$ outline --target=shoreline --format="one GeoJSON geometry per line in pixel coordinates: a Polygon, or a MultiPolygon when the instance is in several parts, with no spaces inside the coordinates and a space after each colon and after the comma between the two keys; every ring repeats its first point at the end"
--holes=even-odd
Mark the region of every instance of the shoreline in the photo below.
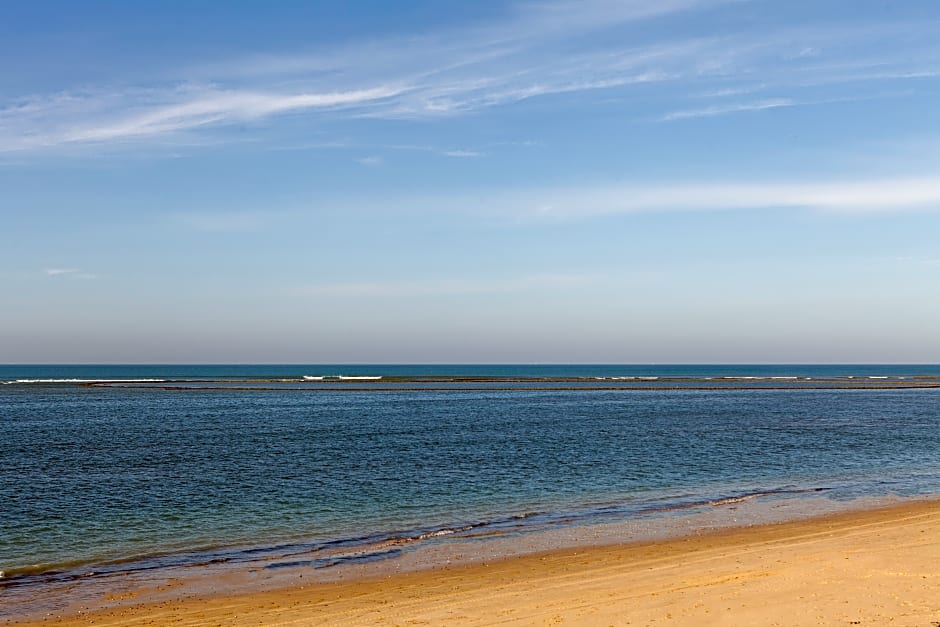
{"type": "Polygon", "coordinates": [[[288,587],[298,578],[319,583],[368,578],[432,569],[441,564],[468,564],[570,548],[652,542],[711,532],[716,530],[806,519],[840,512],[877,508],[894,503],[910,502],[925,496],[874,495],[836,498],[839,488],[783,486],[778,488],[656,498],[634,502],[600,501],[571,508],[530,510],[515,514],[500,513],[479,518],[455,518],[437,525],[390,528],[350,535],[310,537],[302,536],[243,544],[215,543],[191,550],[163,551],[106,561],[42,565],[8,570],[0,585],[4,605],[0,605],[0,621],[112,608],[143,596],[165,601],[173,598],[162,593],[168,580],[173,588],[197,594],[206,591],[229,594],[288,587]]]}
{"type": "MultiPolygon", "coordinates": [[[[312,537],[308,534],[283,537],[257,543],[210,541],[188,548],[168,549],[80,561],[71,560],[61,563],[43,563],[0,570],[0,587],[38,586],[98,577],[128,576],[142,570],[185,568],[209,563],[248,567],[262,565],[278,568],[328,562],[337,557],[344,562],[343,556],[349,554],[380,555],[383,547],[420,548],[425,542],[442,540],[473,541],[503,535],[526,537],[556,536],[565,530],[632,527],[640,530],[640,539],[650,539],[658,535],[647,528],[655,521],[664,522],[703,519],[698,513],[729,505],[734,510],[740,505],[771,499],[794,499],[791,503],[812,503],[814,498],[839,490],[835,487],[801,487],[791,485],[780,487],[708,494],[660,496],[636,501],[610,500],[563,505],[556,509],[537,507],[531,510],[501,511],[475,518],[464,516],[411,526],[392,526],[358,534],[351,529],[331,535],[312,537]]],[[[789,515],[795,518],[819,514],[819,505],[804,507],[789,515]]],[[[890,497],[872,497],[842,501],[849,504],[869,500],[880,502],[890,497]]],[[[704,527],[714,524],[727,526],[727,521],[706,521],[698,524],[704,527]]],[[[837,505],[838,511],[846,507],[837,505]]]]}
{"type": "Polygon", "coordinates": [[[928,625],[940,619],[940,597],[934,591],[940,580],[940,499],[933,498],[779,522],[764,518],[761,524],[694,529],[665,539],[604,543],[617,536],[595,536],[593,543],[502,556],[492,550],[451,564],[442,555],[428,567],[409,570],[389,564],[353,569],[337,580],[312,582],[306,570],[269,582],[217,573],[191,582],[171,579],[145,590],[122,590],[118,584],[101,601],[127,603],[89,612],[79,607],[69,614],[36,621],[6,621],[7,625],[104,625],[160,623],[186,624],[388,624],[414,620],[442,624],[541,623],[557,618],[568,623],[647,623],[670,618],[702,624],[721,624],[723,616],[742,624],[830,624],[894,620],[894,624],[928,625]]]}

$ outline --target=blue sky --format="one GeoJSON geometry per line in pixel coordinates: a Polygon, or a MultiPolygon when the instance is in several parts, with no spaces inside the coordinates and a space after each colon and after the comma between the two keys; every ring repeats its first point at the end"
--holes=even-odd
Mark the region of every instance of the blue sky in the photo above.
{"type": "Polygon", "coordinates": [[[940,7],[934,1],[544,0],[515,2],[190,3],[42,2],[0,4],[0,363],[119,362],[518,362],[707,363],[730,362],[940,362],[940,7]]]}

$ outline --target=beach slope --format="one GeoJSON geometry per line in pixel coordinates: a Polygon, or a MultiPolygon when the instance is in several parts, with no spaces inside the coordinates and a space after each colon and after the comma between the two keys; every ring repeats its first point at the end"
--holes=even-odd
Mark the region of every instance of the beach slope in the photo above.
{"type": "Polygon", "coordinates": [[[193,598],[125,607],[71,617],[47,618],[40,625],[491,625],[496,624],[675,625],[940,625],[940,502],[931,501],[780,524],[735,529],[655,543],[562,550],[490,562],[393,575],[382,579],[320,584],[227,596],[193,598]]]}

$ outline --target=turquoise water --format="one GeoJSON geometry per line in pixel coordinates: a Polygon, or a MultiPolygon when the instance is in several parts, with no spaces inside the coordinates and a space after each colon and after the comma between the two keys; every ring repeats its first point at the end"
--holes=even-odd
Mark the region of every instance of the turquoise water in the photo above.
{"type": "Polygon", "coordinates": [[[428,390],[407,381],[371,388],[365,382],[348,389],[308,384],[280,389],[165,389],[161,387],[104,387],[52,382],[0,384],[0,566],[2,587],[44,585],[93,572],[104,574],[215,560],[241,564],[264,556],[268,567],[321,567],[336,564],[336,547],[377,547],[355,553],[362,559],[388,556],[446,535],[472,536],[497,530],[520,533],[550,526],[624,521],[662,511],[682,512],[708,503],[755,494],[778,495],[822,494],[835,501],[886,495],[910,496],[940,493],[940,389],[906,387],[907,383],[931,384],[940,367],[906,366],[2,366],[0,381],[64,379],[197,379],[209,384],[340,374],[392,377],[483,376],[483,388],[468,388],[443,380],[428,390]],[[604,377],[628,387],[595,389],[564,385],[531,390],[519,377],[604,377]],[[697,389],[720,377],[753,377],[720,389],[697,389]],[[799,388],[799,378],[837,382],[823,389],[799,388]],[[859,389],[841,387],[857,380],[900,388],[859,389]],[[685,390],[663,385],[674,379],[692,380],[685,390]],[[784,389],[760,389],[767,380],[784,389]]]}

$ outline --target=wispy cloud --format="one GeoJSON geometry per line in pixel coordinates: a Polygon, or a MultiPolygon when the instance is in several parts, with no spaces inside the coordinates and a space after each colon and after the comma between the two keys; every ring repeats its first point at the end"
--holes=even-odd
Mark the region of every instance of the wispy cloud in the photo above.
{"type": "Polygon", "coordinates": [[[93,280],[98,278],[97,275],[85,272],[75,268],[52,268],[44,270],[47,277],[62,277],[81,280],[93,280]]]}
{"type": "Polygon", "coordinates": [[[487,156],[489,153],[481,150],[461,148],[444,148],[421,144],[379,144],[372,146],[373,148],[393,151],[403,151],[424,152],[446,157],[457,158],[471,158],[487,156]]]}
{"type": "Polygon", "coordinates": [[[228,67],[215,67],[213,73],[196,82],[183,76],[177,86],[127,89],[101,88],[92,91],[43,94],[0,103],[0,150],[42,149],[54,146],[147,139],[205,128],[236,124],[290,113],[340,109],[353,110],[356,115],[384,115],[441,114],[573,88],[568,78],[542,80],[548,77],[535,75],[528,85],[518,85],[506,78],[519,71],[518,57],[535,42],[592,30],[604,24],[636,20],[686,9],[706,0],[668,0],[653,8],[640,1],[617,2],[595,0],[583,3],[555,2],[522,5],[508,20],[489,27],[407,40],[391,40],[308,55],[263,57],[252,63],[240,58],[228,67]],[[301,88],[280,88],[286,77],[301,88]]]}
{"type": "Polygon", "coordinates": [[[761,84],[750,85],[735,87],[722,87],[696,94],[696,97],[704,99],[722,98],[734,96],[739,96],[754,93],[766,89],[768,86],[761,84]]]}
{"type": "Polygon", "coordinates": [[[898,263],[932,267],[940,267],[940,258],[923,256],[900,256],[893,259],[898,263]]]}
{"type": "Polygon", "coordinates": [[[478,151],[466,150],[446,150],[441,152],[442,155],[450,157],[459,158],[473,158],[486,156],[486,153],[478,151]]]}
{"type": "Polygon", "coordinates": [[[846,215],[857,215],[920,211],[940,211],[940,177],[863,180],[744,182],[731,181],[712,183],[693,181],[671,181],[654,184],[587,185],[566,187],[506,190],[486,195],[475,194],[472,204],[461,205],[459,193],[449,197],[407,202],[409,207],[448,208],[453,211],[477,214],[481,212],[506,219],[545,220],[566,220],[597,216],[637,213],[804,209],[846,215]]]}
{"type": "Polygon", "coordinates": [[[234,91],[208,90],[193,96],[187,101],[155,108],[143,114],[132,116],[109,126],[98,126],[72,131],[62,136],[63,141],[96,141],[159,134],[221,122],[248,121],[278,114],[307,109],[317,109],[361,105],[392,97],[403,92],[401,88],[379,86],[371,88],[339,92],[274,94],[245,91],[234,91]]]}
{"type": "MultiPolygon", "coordinates": [[[[273,146],[268,149],[276,151],[331,150],[361,153],[373,151],[383,153],[406,152],[426,153],[449,158],[480,158],[489,156],[500,147],[523,147],[530,148],[540,145],[536,142],[531,141],[511,142],[493,142],[483,145],[487,149],[445,147],[423,144],[376,143],[365,141],[354,141],[345,139],[331,141],[309,142],[301,142],[292,144],[273,146]]],[[[386,161],[380,154],[371,154],[364,157],[357,157],[356,161],[363,165],[377,165],[386,161]]]]}
{"type": "Polygon", "coordinates": [[[382,157],[373,155],[357,159],[357,160],[361,165],[373,167],[383,165],[384,161],[382,157]]]}
{"type": "Polygon", "coordinates": [[[658,121],[670,121],[694,118],[720,116],[734,113],[791,107],[814,106],[839,103],[856,102],[910,95],[910,92],[877,92],[856,96],[808,100],[797,100],[785,98],[767,99],[758,101],[720,104],[705,108],[676,111],[660,117],[658,121]]]}
{"type": "Polygon", "coordinates": [[[323,283],[304,286],[297,291],[302,294],[320,296],[395,296],[410,295],[414,296],[427,295],[431,296],[509,293],[549,289],[570,288],[592,284],[598,280],[598,276],[561,273],[556,274],[548,273],[505,278],[457,278],[433,279],[417,281],[378,281],[323,283]]]}
{"type": "Polygon", "coordinates": [[[28,103],[0,110],[0,149],[37,148],[66,144],[131,140],[176,133],[201,127],[253,121],[274,115],[313,109],[332,109],[348,107],[361,107],[401,94],[402,88],[384,85],[363,89],[333,92],[279,93],[185,86],[168,91],[133,90],[123,93],[93,93],[55,96],[50,99],[35,98],[28,103]],[[12,137],[10,132],[18,127],[27,129],[12,137]]]}
{"type": "MultiPolygon", "coordinates": [[[[152,82],[149,88],[103,85],[91,90],[40,94],[0,102],[0,151],[167,140],[290,115],[340,115],[352,118],[418,118],[455,116],[543,97],[598,91],[619,91],[627,95],[657,84],[683,83],[688,87],[663,105],[661,120],[679,120],[795,106],[812,102],[836,102],[803,95],[802,90],[828,85],[843,85],[839,98],[863,97],[871,81],[930,80],[940,75],[940,47],[934,36],[936,26],[928,23],[838,25],[743,32],[738,30],[707,36],[651,39],[645,29],[648,20],[663,20],[695,12],[730,11],[746,0],[560,0],[517,3],[492,22],[445,31],[342,45],[335,48],[297,54],[247,56],[225,64],[177,69],[177,82],[152,82]],[[769,89],[781,96],[746,102],[726,103],[727,97],[769,89]]],[[[470,156],[474,150],[442,150],[444,156],[470,156]]]]}
{"type": "Polygon", "coordinates": [[[751,102],[720,104],[709,107],[671,112],[659,118],[660,121],[670,121],[693,118],[718,116],[733,113],[752,111],[759,111],[784,107],[791,107],[806,104],[789,99],[770,99],[751,102]]]}

